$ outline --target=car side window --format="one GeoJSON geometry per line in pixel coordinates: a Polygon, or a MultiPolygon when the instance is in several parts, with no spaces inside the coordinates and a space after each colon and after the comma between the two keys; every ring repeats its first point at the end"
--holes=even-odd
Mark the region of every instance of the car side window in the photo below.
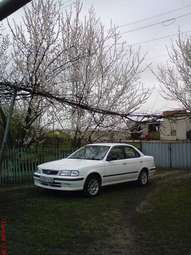
{"type": "Polygon", "coordinates": [[[114,147],[113,147],[109,153],[107,157],[107,160],[111,161],[114,160],[118,160],[125,159],[124,148],[121,146],[116,147],[118,146],[114,147]]]}
{"type": "Polygon", "coordinates": [[[124,148],[125,152],[126,159],[132,158],[136,158],[140,157],[140,155],[134,148],[127,146],[124,148]]]}

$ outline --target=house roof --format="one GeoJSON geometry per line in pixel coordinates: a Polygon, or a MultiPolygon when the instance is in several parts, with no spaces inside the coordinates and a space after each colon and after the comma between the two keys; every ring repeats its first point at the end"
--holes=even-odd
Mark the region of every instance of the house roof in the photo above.
{"type": "Polygon", "coordinates": [[[23,6],[31,1],[32,0],[18,0],[20,1],[16,0],[1,0],[0,3],[0,20],[2,20],[7,17],[14,12],[23,6]]]}
{"type": "Polygon", "coordinates": [[[181,116],[190,115],[191,113],[187,112],[186,110],[178,109],[179,110],[165,111],[164,110],[163,114],[164,119],[166,117],[170,117],[181,116]]]}

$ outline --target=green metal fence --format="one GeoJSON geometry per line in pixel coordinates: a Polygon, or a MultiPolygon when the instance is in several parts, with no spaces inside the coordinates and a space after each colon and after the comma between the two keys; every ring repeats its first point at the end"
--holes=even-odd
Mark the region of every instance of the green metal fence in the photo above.
{"type": "Polygon", "coordinates": [[[60,148],[50,147],[37,147],[33,148],[16,148],[6,149],[4,152],[2,166],[1,165],[2,171],[0,177],[0,184],[18,184],[22,183],[31,182],[32,180],[33,173],[35,170],[38,164],[49,161],[63,158],[67,156],[70,152],[60,148]]]}

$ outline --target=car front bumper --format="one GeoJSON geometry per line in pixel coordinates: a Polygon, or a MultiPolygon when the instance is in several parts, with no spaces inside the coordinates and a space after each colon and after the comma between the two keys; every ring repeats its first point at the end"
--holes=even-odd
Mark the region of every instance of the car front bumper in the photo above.
{"type": "Polygon", "coordinates": [[[83,190],[84,182],[84,178],[82,177],[72,177],[68,178],[59,176],[52,176],[42,174],[34,173],[33,177],[34,181],[34,185],[43,188],[55,190],[72,191],[83,190]]]}

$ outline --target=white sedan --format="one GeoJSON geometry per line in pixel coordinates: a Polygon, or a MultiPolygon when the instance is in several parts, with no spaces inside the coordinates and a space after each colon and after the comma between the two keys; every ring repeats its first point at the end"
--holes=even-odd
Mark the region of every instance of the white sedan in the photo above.
{"type": "Polygon", "coordinates": [[[98,195],[102,186],[103,186],[137,180],[140,185],[147,185],[150,176],[154,173],[155,169],[154,158],[151,156],[146,156],[134,146],[128,144],[104,143],[100,143],[98,144],[89,144],[77,150],[68,157],[64,159],[49,162],[39,165],[37,170],[34,174],[34,184],[39,187],[49,189],[69,191],[83,190],[85,194],[92,197],[98,195]]]}

